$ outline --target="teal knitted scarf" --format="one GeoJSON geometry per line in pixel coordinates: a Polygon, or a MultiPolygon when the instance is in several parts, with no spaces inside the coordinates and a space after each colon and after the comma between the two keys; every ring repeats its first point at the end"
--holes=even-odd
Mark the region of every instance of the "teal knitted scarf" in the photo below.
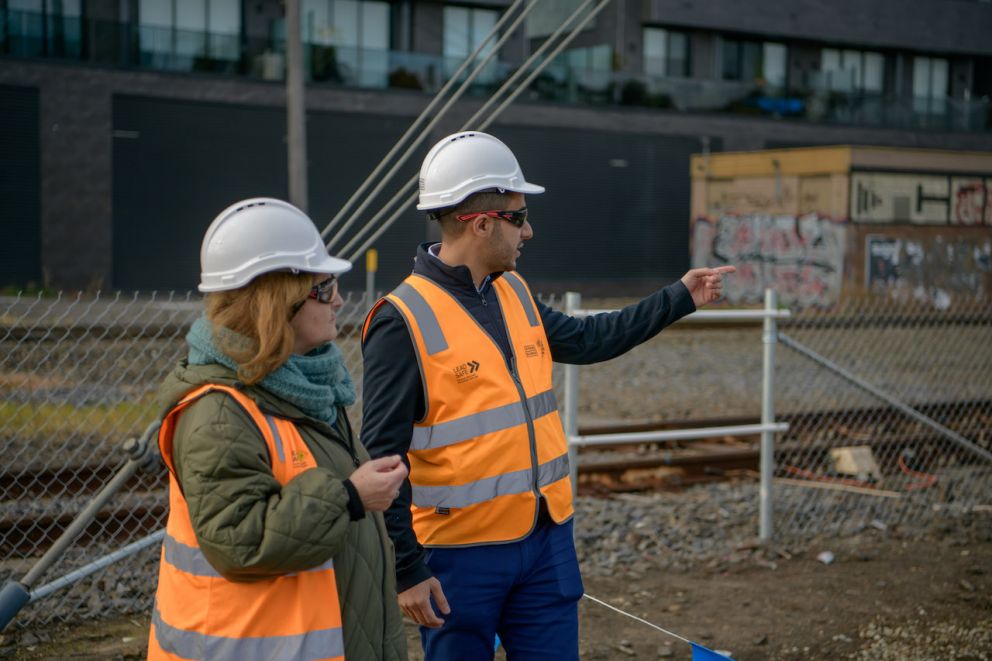
{"type": "MultiPolygon", "coordinates": [[[[292,354],[286,362],[259,382],[260,386],[293,404],[307,415],[333,425],[337,416],[337,407],[352,405],[356,399],[355,389],[339,348],[330,341],[304,355],[292,354]]],[[[219,349],[214,340],[211,322],[204,316],[195,321],[186,337],[189,348],[189,364],[196,365],[219,364],[237,372],[237,363],[219,349]]],[[[225,329],[225,333],[234,333],[225,329]]]]}

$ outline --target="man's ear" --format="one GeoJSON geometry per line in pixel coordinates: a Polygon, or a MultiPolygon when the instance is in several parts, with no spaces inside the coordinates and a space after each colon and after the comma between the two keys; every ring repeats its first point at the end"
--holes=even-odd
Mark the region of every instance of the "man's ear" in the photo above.
{"type": "Polygon", "coordinates": [[[479,236],[487,236],[489,233],[491,225],[491,220],[488,216],[480,215],[471,221],[472,223],[472,228],[473,233],[479,236]]]}

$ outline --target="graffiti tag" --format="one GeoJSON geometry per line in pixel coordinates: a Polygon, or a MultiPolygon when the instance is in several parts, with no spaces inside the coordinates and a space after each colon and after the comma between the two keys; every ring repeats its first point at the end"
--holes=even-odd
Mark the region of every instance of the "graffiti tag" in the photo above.
{"type": "Polygon", "coordinates": [[[817,214],[809,214],[802,216],[753,214],[749,215],[725,215],[715,220],[700,218],[694,223],[692,241],[693,267],[734,264],[738,269],[734,276],[726,280],[724,291],[726,299],[733,304],[761,302],[766,288],[771,287],[777,290],[783,303],[803,307],[829,307],[836,303],[840,294],[845,241],[845,228],[843,224],[817,214]]]}

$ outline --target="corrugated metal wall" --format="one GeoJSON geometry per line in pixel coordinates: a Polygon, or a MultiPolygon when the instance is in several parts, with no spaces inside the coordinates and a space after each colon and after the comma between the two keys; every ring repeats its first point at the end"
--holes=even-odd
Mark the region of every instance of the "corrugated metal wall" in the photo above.
{"type": "Polygon", "coordinates": [[[41,251],[39,99],[37,88],[0,85],[0,183],[0,227],[3,233],[0,243],[0,287],[13,286],[20,288],[30,285],[40,286],[42,282],[41,251]]]}

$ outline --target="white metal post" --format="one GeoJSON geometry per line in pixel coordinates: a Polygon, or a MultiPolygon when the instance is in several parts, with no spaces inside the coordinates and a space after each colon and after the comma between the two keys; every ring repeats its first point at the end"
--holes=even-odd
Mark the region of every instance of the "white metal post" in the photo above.
{"type": "MultiPolygon", "coordinates": [[[[568,451],[570,478],[572,484],[573,500],[576,496],[578,489],[577,466],[577,448],[571,441],[577,434],[578,367],[573,364],[565,364],[564,369],[564,395],[563,426],[568,444],[568,451]]],[[[581,308],[581,295],[576,292],[566,292],[565,297],[565,313],[571,316],[581,308]]]]}
{"type": "MultiPolygon", "coordinates": [[[[773,313],[777,310],[777,293],[772,289],[765,289],[765,316],[763,324],[763,371],[761,424],[766,425],[774,424],[774,389],[775,347],[777,339],[777,320],[773,313]]],[[[771,541],[773,534],[773,509],[772,484],[774,469],[774,431],[763,431],[761,435],[760,448],[760,500],[759,533],[761,541],[771,541]]]]}

